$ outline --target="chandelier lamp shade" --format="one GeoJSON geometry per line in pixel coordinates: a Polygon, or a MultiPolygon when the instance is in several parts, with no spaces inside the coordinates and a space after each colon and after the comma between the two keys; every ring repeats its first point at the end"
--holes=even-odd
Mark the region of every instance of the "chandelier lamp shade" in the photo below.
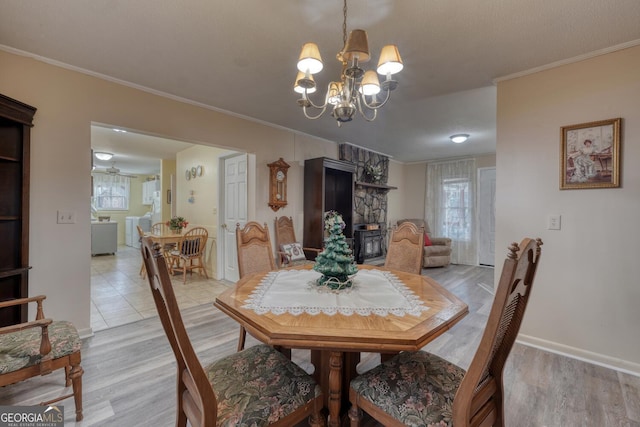
{"type": "Polygon", "coordinates": [[[397,46],[388,44],[382,48],[376,71],[362,69],[360,65],[370,60],[367,32],[360,29],[351,30],[347,39],[347,2],[344,0],[343,49],[337,54],[337,58],[342,64],[342,70],[338,80],[329,82],[323,103],[314,103],[309,96],[317,90],[316,83],[313,76],[322,70],[323,64],[318,47],[315,43],[310,42],[303,45],[297,65],[298,72],[294,86],[294,91],[302,96],[298,102],[307,118],[314,120],[320,118],[327,109],[331,109],[331,114],[340,128],[342,123],[351,121],[357,110],[366,121],[373,121],[377,116],[377,110],[384,106],[390,98],[390,92],[397,88],[398,82],[391,77],[402,70],[403,64],[397,46]],[[378,74],[385,79],[381,83],[378,74]]]}

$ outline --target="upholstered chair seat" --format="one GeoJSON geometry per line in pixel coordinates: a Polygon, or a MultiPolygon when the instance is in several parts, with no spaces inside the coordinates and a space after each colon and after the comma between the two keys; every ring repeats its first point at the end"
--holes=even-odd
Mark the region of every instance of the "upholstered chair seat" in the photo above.
{"type": "Polygon", "coordinates": [[[351,388],[359,394],[360,398],[368,401],[381,409],[395,419],[409,426],[446,426],[451,424],[452,407],[455,394],[465,374],[465,370],[435,355],[425,352],[404,352],[381,364],[351,382],[351,388]]]}
{"type": "Polygon", "coordinates": [[[41,330],[38,328],[32,328],[4,335],[0,335],[0,374],[12,372],[28,367],[40,364],[44,358],[57,359],[81,350],[81,342],[77,330],[70,322],[64,321],[53,321],[48,327],[49,338],[51,345],[51,350],[47,355],[43,356],[40,351],[41,337],[41,330]]]}
{"type": "Polygon", "coordinates": [[[266,345],[258,345],[233,354],[213,363],[204,369],[218,399],[217,426],[259,426],[274,423],[310,403],[321,394],[320,387],[299,367],[290,361],[281,353],[266,345]]]}

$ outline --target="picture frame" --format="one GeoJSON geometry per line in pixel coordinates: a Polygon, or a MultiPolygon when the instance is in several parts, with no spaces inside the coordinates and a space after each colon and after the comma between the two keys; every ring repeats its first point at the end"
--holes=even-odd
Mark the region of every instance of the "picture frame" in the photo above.
{"type": "Polygon", "coordinates": [[[620,186],[620,174],[621,118],[615,118],[606,120],[597,121],[561,127],[560,156],[560,189],[616,188],[620,186]]]}

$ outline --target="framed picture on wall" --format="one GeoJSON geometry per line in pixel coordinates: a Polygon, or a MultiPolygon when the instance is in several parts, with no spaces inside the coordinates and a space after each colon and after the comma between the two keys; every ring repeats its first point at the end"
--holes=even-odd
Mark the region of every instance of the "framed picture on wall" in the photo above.
{"type": "Polygon", "coordinates": [[[613,188],[620,186],[620,140],[621,118],[611,119],[561,127],[560,166],[560,189],[613,188]]]}

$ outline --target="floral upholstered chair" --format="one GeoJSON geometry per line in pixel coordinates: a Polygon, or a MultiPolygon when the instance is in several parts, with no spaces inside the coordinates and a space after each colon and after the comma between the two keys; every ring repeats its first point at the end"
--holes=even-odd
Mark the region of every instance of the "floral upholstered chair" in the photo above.
{"type": "Polygon", "coordinates": [[[72,386],[73,392],[42,403],[42,405],[48,405],[74,396],[75,405],[76,421],[81,421],[83,417],[82,408],[82,380],[83,370],[80,365],[81,359],[81,343],[77,330],[69,321],[55,321],[44,317],[42,305],[45,295],[0,302],[0,310],[15,306],[37,302],[37,313],[34,321],[7,326],[0,328],[0,387],[19,382],[37,376],[48,374],[56,370],[64,368],[65,376],[65,387],[72,386]]]}
{"type": "Polygon", "coordinates": [[[306,372],[270,346],[258,345],[233,354],[203,366],[193,348],[182,319],[171,282],[168,269],[160,247],[145,236],[141,245],[142,256],[146,266],[149,284],[160,319],[177,362],[177,410],[176,427],[185,427],[188,421],[191,426],[207,427],[220,426],[293,426],[308,418],[310,427],[324,426],[320,412],[323,405],[323,396],[318,385],[306,372]]]}
{"type": "Polygon", "coordinates": [[[385,426],[453,426],[457,427],[480,426],[504,426],[503,395],[503,372],[505,363],[518,333],[528,300],[540,256],[541,241],[525,238],[520,245],[512,243],[504,265],[488,321],[477,351],[467,371],[433,354],[423,351],[401,353],[353,380],[350,385],[350,400],[352,405],[349,412],[352,427],[359,426],[362,409],[385,426]]]}

